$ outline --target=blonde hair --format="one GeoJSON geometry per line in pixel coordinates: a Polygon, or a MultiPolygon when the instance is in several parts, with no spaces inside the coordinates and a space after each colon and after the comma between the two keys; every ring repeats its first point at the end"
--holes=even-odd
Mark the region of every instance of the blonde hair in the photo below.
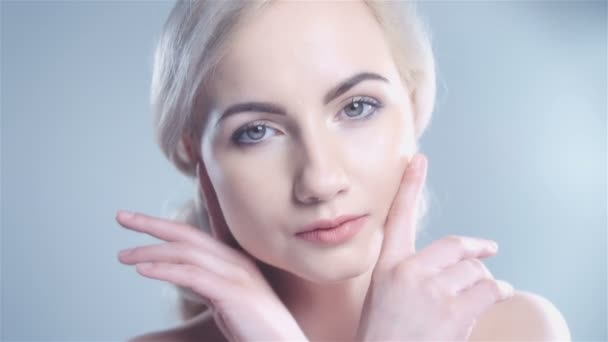
{"type": "MultiPolygon", "coordinates": [[[[182,139],[185,134],[192,140],[193,153],[199,156],[200,136],[204,123],[204,111],[201,107],[201,92],[226,50],[231,31],[244,17],[253,15],[268,5],[271,1],[234,1],[178,0],[165,22],[155,51],[151,89],[151,104],[154,115],[154,123],[156,140],[164,154],[183,174],[192,179],[196,179],[196,161],[191,160],[182,139]]],[[[403,81],[408,87],[413,98],[415,140],[419,139],[430,122],[435,101],[436,88],[434,59],[428,30],[418,16],[413,3],[402,1],[365,1],[386,35],[395,62],[403,81]]],[[[209,231],[209,224],[204,202],[198,194],[183,206],[173,219],[192,225],[202,230],[209,231]]],[[[190,290],[179,287],[182,316],[185,320],[201,313],[206,307],[190,290]]],[[[425,185],[420,203],[418,231],[422,226],[428,210],[428,189],[425,185]]]]}

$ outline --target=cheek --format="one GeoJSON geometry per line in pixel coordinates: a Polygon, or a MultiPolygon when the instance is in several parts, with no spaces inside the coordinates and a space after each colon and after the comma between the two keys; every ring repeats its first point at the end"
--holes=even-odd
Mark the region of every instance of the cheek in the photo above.
{"type": "Polygon", "coordinates": [[[239,243],[247,249],[253,244],[259,244],[264,241],[259,236],[273,236],[270,231],[278,229],[275,222],[282,222],[277,215],[286,211],[281,209],[286,205],[280,190],[287,186],[282,183],[286,177],[276,176],[269,180],[268,175],[277,173],[276,166],[277,160],[271,164],[258,162],[252,164],[247,162],[245,158],[238,162],[232,161],[231,167],[223,167],[221,181],[217,183],[218,200],[228,226],[232,234],[239,243]]]}
{"type": "Polygon", "coordinates": [[[392,170],[404,155],[411,156],[415,148],[415,142],[413,130],[405,112],[399,112],[394,111],[381,113],[368,127],[359,131],[355,134],[349,136],[349,142],[345,145],[350,164],[362,167],[372,175],[379,172],[382,173],[392,170]]]}
{"type": "Polygon", "coordinates": [[[384,113],[384,117],[368,130],[362,131],[360,136],[353,140],[351,146],[356,146],[349,153],[349,164],[356,169],[357,178],[364,184],[364,191],[372,198],[368,202],[379,215],[386,215],[397,192],[407,161],[403,156],[411,157],[415,148],[415,141],[412,128],[405,113],[384,113]]]}
{"type": "Polygon", "coordinates": [[[382,162],[386,160],[392,160],[404,155],[410,155],[414,152],[416,144],[411,112],[407,104],[400,101],[388,101],[384,109],[380,109],[380,113],[370,122],[366,128],[357,133],[357,147],[360,151],[365,153],[367,158],[371,161],[376,161],[383,165],[382,162]]]}

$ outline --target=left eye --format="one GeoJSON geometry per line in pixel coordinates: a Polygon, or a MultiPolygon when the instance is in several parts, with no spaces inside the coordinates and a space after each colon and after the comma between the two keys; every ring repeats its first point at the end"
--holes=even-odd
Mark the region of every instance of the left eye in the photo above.
{"type": "Polygon", "coordinates": [[[366,118],[374,114],[377,109],[381,107],[381,104],[377,101],[373,99],[369,98],[354,98],[343,110],[345,114],[349,117],[353,118],[362,117],[366,118]],[[366,113],[363,116],[362,113],[366,113]]]}
{"type": "Polygon", "coordinates": [[[233,135],[232,140],[238,145],[252,145],[262,141],[269,129],[270,130],[275,130],[274,128],[270,127],[264,122],[255,122],[246,125],[240,129],[233,135]],[[244,137],[249,138],[243,141],[244,137]]]}

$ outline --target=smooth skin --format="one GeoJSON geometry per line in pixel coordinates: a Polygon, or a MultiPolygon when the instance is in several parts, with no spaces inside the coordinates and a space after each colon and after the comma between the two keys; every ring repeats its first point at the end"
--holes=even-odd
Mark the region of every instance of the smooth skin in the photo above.
{"type": "MultiPolygon", "coordinates": [[[[528,318],[532,317],[537,326],[529,326],[527,331],[514,333],[502,327],[503,334],[511,334],[511,338],[547,340],[569,338],[567,330],[559,326],[559,316],[553,323],[542,317],[550,308],[535,305],[535,301],[518,299],[520,304],[504,306],[513,312],[490,311],[491,319],[484,318],[485,326],[475,325],[476,320],[495,304],[512,298],[514,293],[508,284],[495,280],[479,259],[494,255],[497,250],[494,241],[460,236],[450,236],[436,241],[417,253],[412,239],[415,232],[415,209],[426,174],[426,159],[421,155],[422,165],[420,169],[408,168],[393,203],[386,227],[386,236],[379,261],[375,268],[358,332],[357,341],[395,340],[402,341],[439,340],[471,340],[471,334],[477,334],[477,340],[496,340],[489,326],[498,324],[509,315],[522,314],[528,318]]],[[[123,227],[154,236],[167,242],[159,245],[139,247],[121,252],[119,258],[122,263],[136,266],[139,273],[147,277],[166,281],[192,289],[210,304],[216,325],[209,324],[209,319],[196,319],[182,327],[163,332],[142,335],[131,341],[157,341],[169,339],[177,341],[218,340],[218,328],[229,341],[273,340],[290,341],[308,340],[305,334],[263,277],[253,260],[194,227],[138,213],[130,214],[119,210],[117,220],[123,227]]],[[[216,231],[218,223],[217,204],[210,206],[212,231],[216,231]]],[[[208,185],[203,187],[206,199],[212,203],[208,185]]],[[[535,298],[523,293],[522,298],[535,298]]]]}
{"type": "Polygon", "coordinates": [[[181,224],[137,213],[131,221],[118,214],[120,225],[136,228],[170,243],[132,252],[126,264],[159,263],[151,269],[136,268],[142,275],[183,286],[210,301],[216,314],[212,317],[203,315],[181,327],[145,337],[166,340],[216,340],[223,330],[229,339],[263,338],[326,341],[350,341],[360,338],[435,338],[439,336],[464,337],[472,324],[472,317],[490,306],[474,326],[471,338],[502,338],[507,335],[491,335],[492,331],[508,331],[532,340],[540,339],[539,327],[548,332],[556,321],[532,318],[557,316],[545,315],[551,305],[523,305],[542,302],[524,294],[500,301],[498,289],[479,260],[494,254],[469,241],[483,243],[483,239],[455,237],[441,239],[421,251],[415,251],[412,207],[427,172],[407,177],[405,169],[418,149],[413,125],[418,105],[397,69],[383,31],[364,4],[353,1],[279,1],[241,22],[229,38],[230,46],[201,95],[206,117],[199,143],[183,136],[193,164],[199,164],[197,175],[214,220],[212,236],[181,224]],[[304,225],[321,218],[331,218],[344,214],[369,214],[366,226],[346,243],[330,248],[322,248],[296,237],[294,233],[304,225]],[[221,113],[236,103],[269,102],[283,109],[283,115],[251,108],[220,120],[221,113]],[[364,79],[332,98],[337,85],[362,71],[382,76],[364,79]],[[451,318],[464,302],[472,305],[448,325],[441,317],[451,318]],[[246,124],[261,123],[238,137],[240,147],[232,139],[246,124]],[[410,319],[429,320],[417,330],[410,319]],[[534,325],[534,330],[526,330],[525,322],[549,322],[534,325]],[[474,284],[468,293],[464,288],[479,279],[489,279],[474,284]],[[395,320],[393,329],[384,325],[395,320]],[[177,235],[162,239],[170,231],[177,235]],[[371,103],[382,103],[377,109],[371,103]]]}
{"type": "MultiPolygon", "coordinates": [[[[379,261],[375,269],[357,340],[450,340],[467,338],[473,321],[481,311],[498,301],[512,296],[512,289],[503,290],[494,283],[490,274],[481,262],[471,262],[472,258],[489,256],[495,253],[491,241],[461,237],[450,237],[439,241],[415,255],[414,242],[417,204],[426,175],[425,158],[416,158],[423,164],[408,168],[387,221],[386,234],[379,261]],[[476,283],[475,287],[458,298],[452,299],[455,293],[476,283]],[[436,275],[431,281],[426,280],[429,274],[436,275]],[[454,264],[464,259],[470,259],[458,265],[454,264]],[[457,317],[471,317],[465,321],[457,317]],[[441,275],[434,270],[445,270],[441,275]],[[400,303],[409,303],[406,308],[400,303]]],[[[305,334],[274,292],[252,260],[239,252],[217,242],[211,237],[193,227],[138,214],[130,215],[121,212],[117,217],[122,225],[167,241],[163,244],[136,248],[119,254],[120,261],[130,265],[135,264],[139,273],[145,276],[166,281],[192,289],[211,305],[215,320],[225,336],[232,341],[271,340],[306,340],[305,334]]],[[[212,221],[213,231],[218,231],[217,205],[213,204],[212,221]]],[[[211,201],[208,186],[204,186],[205,200],[211,201]]]]}

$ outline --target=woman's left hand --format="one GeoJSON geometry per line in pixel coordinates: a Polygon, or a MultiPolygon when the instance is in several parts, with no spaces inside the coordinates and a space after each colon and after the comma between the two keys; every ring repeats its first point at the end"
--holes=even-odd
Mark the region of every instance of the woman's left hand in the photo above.
{"type": "Polygon", "coordinates": [[[116,219],[124,227],[135,231],[149,234],[167,242],[155,245],[144,246],[122,251],[119,255],[120,262],[130,265],[135,264],[138,272],[145,277],[167,281],[179,286],[190,288],[210,305],[215,321],[226,337],[232,341],[259,340],[294,340],[305,341],[306,337],[291,314],[269,284],[251,257],[229,246],[207,233],[189,225],[138,213],[132,214],[118,212],[116,219]]]}

